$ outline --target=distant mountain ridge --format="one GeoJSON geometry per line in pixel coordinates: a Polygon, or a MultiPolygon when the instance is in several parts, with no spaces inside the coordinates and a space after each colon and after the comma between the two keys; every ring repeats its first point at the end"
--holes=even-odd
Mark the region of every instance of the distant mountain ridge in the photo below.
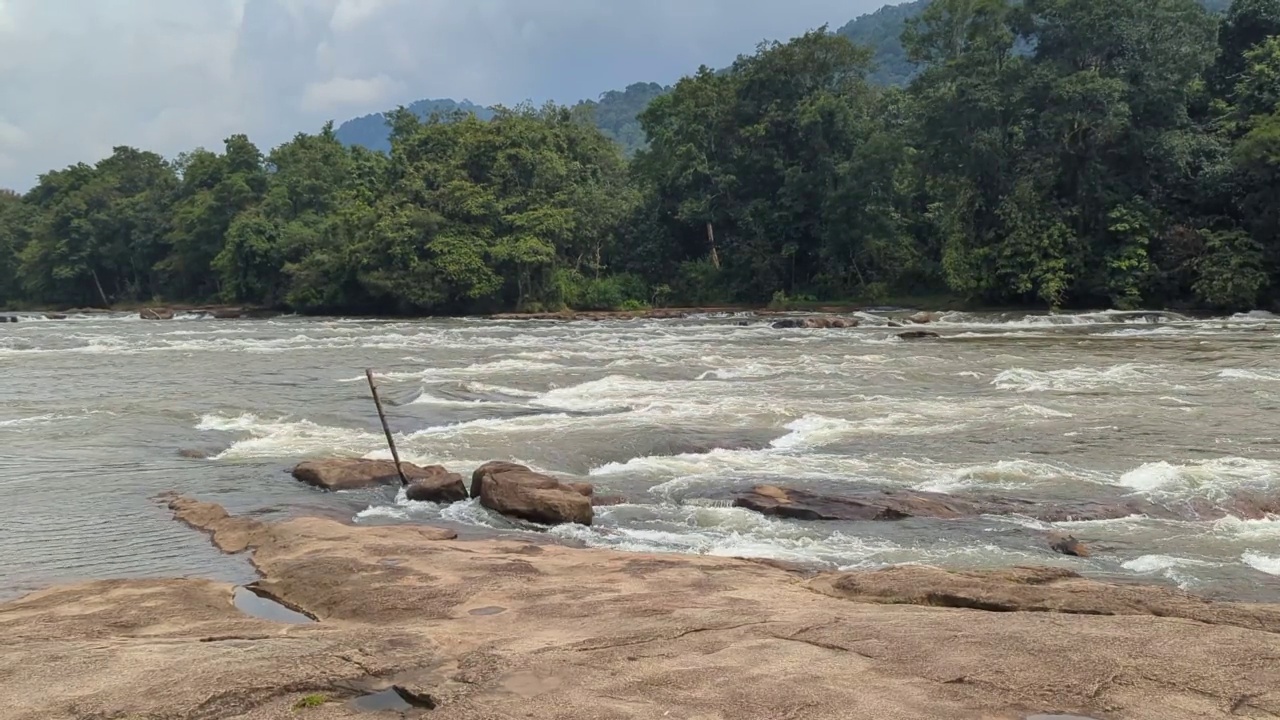
{"type": "MultiPolygon", "coordinates": [[[[656,83],[635,83],[622,90],[607,91],[597,100],[582,100],[573,107],[578,110],[591,112],[596,125],[604,134],[617,142],[629,156],[644,145],[645,137],[637,117],[652,100],[671,89],[656,83]]],[[[381,152],[390,152],[389,130],[385,113],[373,113],[344,122],[335,132],[339,141],[347,145],[357,145],[381,152]]],[[[444,115],[457,111],[468,112],[483,120],[491,119],[495,113],[493,108],[478,105],[467,100],[459,101],[445,98],[418,100],[406,108],[425,119],[435,113],[444,115]]]]}
{"type": "MultiPolygon", "coordinates": [[[[907,21],[920,15],[932,0],[911,0],[903,3],[885,5],[876,11],[854,18],[835,32],[857,44],[872,48],[874,67],[868,78],[878,85],[901,87],[909,83],[920,69],[909,61],[900,40],[907,21]]],[[[628,155],[645,146],[645,137],[637,117],[653,99],[670,89],[657,83],[634,83],[624,90],[604,92],[598,100],[582,100],[575,107],[593,110],[596,126],[620,144],[628,155]]],[[[346,145],[358,145],[384,152],[391,150],[385,113],[375,113],[350,120],[340,125],[336,132],[338,139],[346,145]]],[[[413,103],[407,107],[424,119],[435,112],[444,114],[457,110],[469,111],[482,119],[490,119],[494,114],[491,108],[477,105],[467,100],[425,99],[413,103]]],[[[1205,8],[1216,13],[1225,12],[1232,0],[1199,0],[1205,8]]]]}

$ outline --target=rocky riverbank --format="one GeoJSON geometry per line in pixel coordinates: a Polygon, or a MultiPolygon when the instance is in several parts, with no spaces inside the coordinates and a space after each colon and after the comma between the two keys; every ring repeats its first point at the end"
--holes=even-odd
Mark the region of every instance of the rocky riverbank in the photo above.
{"type": "Polygon", "coordinates": [[[1016,719],[1061,712],[1104,719],[1275,717],[1280,709],[1280,606],[1211,602],[1164,588],[1102,584],[1056,568],[959,573],[914,566],[867,572],[810,574],[773,563],[711,557],[645,555],[537,544],[518,538],[462,542],[450,531],[420,526],[358,527],[306,516],[274,524],[230,515],[217,505],[173,497],[168,509],[228,553],[247,552],[263,577],[254,589],[297,610],[297,624],[248,615],[234,604],[235,587],[197,579],[111,581],[56,588],[0,606],[0,628],[8,647],[0,657],[0,705],[12,720],[83,718],[319,719],[371,717],[361,709],[385,703],[408,716],[439,718],[761,719],[769,718],[1016,719]]]}

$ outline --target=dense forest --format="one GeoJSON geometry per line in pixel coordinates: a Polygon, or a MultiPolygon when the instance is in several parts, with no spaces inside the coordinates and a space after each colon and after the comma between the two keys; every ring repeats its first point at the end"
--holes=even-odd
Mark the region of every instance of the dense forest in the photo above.
{"type": "Polygon", "coordinates": [[[766,43],[720,72],[703,67],[648,103],[638,118],[647,143],[631,158],[597,126],[598,106],[496,108],[487,121],[465,111],[422,118],[407,107],[389,114],[390,152],[344,145],[330,125],[263,153],[245,136],[230,137],[220,152],[199,149],[172,160],[124,146],[100,162],[47,172],[27,194],[0,193],[0,304],[59,306],[209,300],[279,306],[303,312],[466,313],[501,309],[608,308],[666,304],[884,298],[946,292],[980,303],[1031,306],[1194,307],[1223,310],[1271,305],[1280,294],[1280,0],[1238,0],[1220,16],[1189,0],[936,0],[906,24],[901,46],[919,71],[904,89],[872,83],[872,51],[822,27],[785,43],[766,43]]]}

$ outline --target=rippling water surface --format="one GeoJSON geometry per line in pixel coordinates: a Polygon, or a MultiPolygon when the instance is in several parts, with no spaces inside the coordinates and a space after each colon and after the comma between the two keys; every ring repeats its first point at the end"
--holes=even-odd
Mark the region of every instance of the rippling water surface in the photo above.
{"type": "Polygon", "coordinates": [[[118,315],[0,324],[0,590],[8,597],[53,582],[118,576],[199,575],[241,581],[252,574],[244,560],[220,556],[203,537],[172,522],[153,496],[172,489],[271,517],[324,511],[363,523],[440,522],[474,533],[529,532],[469,502],[447,507],[407,502],[392,489],[328,494],[298,484],[284,472],[299,459],[334,454],[389,458],[363,378],[365,366],[378,370],[403,458],[465,472],[490,459],[509,459],[595,483],[600,493],[624,495],[630,504],[598,509],[596,526],[554,528],[553,536],[590,546],[787,559],[846,569],[915,562],[957,566],[1059,564],[1100,576],[1174,583],[1205,594],[1280,599],[1280,519],[1176,522],[1142,518],[1061,525],[1098,549],[1090,560],[1056,556],[1044,546],[1045,524],[1020,518],[884,523],[809,523],[775,520],[727,506],[724,497],[762,481],[831,493],[880,486],[1053,499],[1123,496],[1212,499],[1238,489],[1280,490],[1280,320],[1266,314],[1196,321],[1166,314],[950,315],[936,325],[940,341],[903,342],[885,325],[890,314],[866,315],[857,330],[775,330],[756,318],[704,317],[686,320],[585,323],[446,321],[401,322],[287,318],[268,321],[180,320],[152,323],[118,315]],[[205,450],[209,459],[180,458],[182,449],[205,450]]]}

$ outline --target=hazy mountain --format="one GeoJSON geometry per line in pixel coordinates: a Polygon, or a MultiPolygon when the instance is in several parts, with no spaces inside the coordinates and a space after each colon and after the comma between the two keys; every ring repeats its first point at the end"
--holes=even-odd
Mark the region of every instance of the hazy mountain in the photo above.
{"type": "MultiPolygon", "coordinates": [[[[835,31],[853,42],[872,48],[875,66],[869,78],[875,83],[888,86],[905,86],[919,71],[907,58],[900,37],[907,21],[921,14],[931,0],[913,0],[905,3],[887,5],[874,12],[855,18],[835,31]]],[[[636,118],[652,100],[670,89],[656,83],[635,83],[620,91],[607,91],[597,100],[582,100],[575,106],[593,110],[596,124],[604,133],[617,141],[629,155],[644,146],[644,135],[636,118]]],[[[336,130],[338,139],[349,145],[360,145],[380,151],[389,150],[388,133],[384,114],[376,113],[345,122],[336,130]]],[[[492,110],[464,100],[460,102],[449,99],[430,99],[415,102],[408,107],[424,118],[435,112],[444,113],[459,109],[471,112],[484,119],[492,117],[492,110]]],[[[1232,0],[1200,0],[1205,7],[1214,12],[1224,12],[1232,0]]]]}

